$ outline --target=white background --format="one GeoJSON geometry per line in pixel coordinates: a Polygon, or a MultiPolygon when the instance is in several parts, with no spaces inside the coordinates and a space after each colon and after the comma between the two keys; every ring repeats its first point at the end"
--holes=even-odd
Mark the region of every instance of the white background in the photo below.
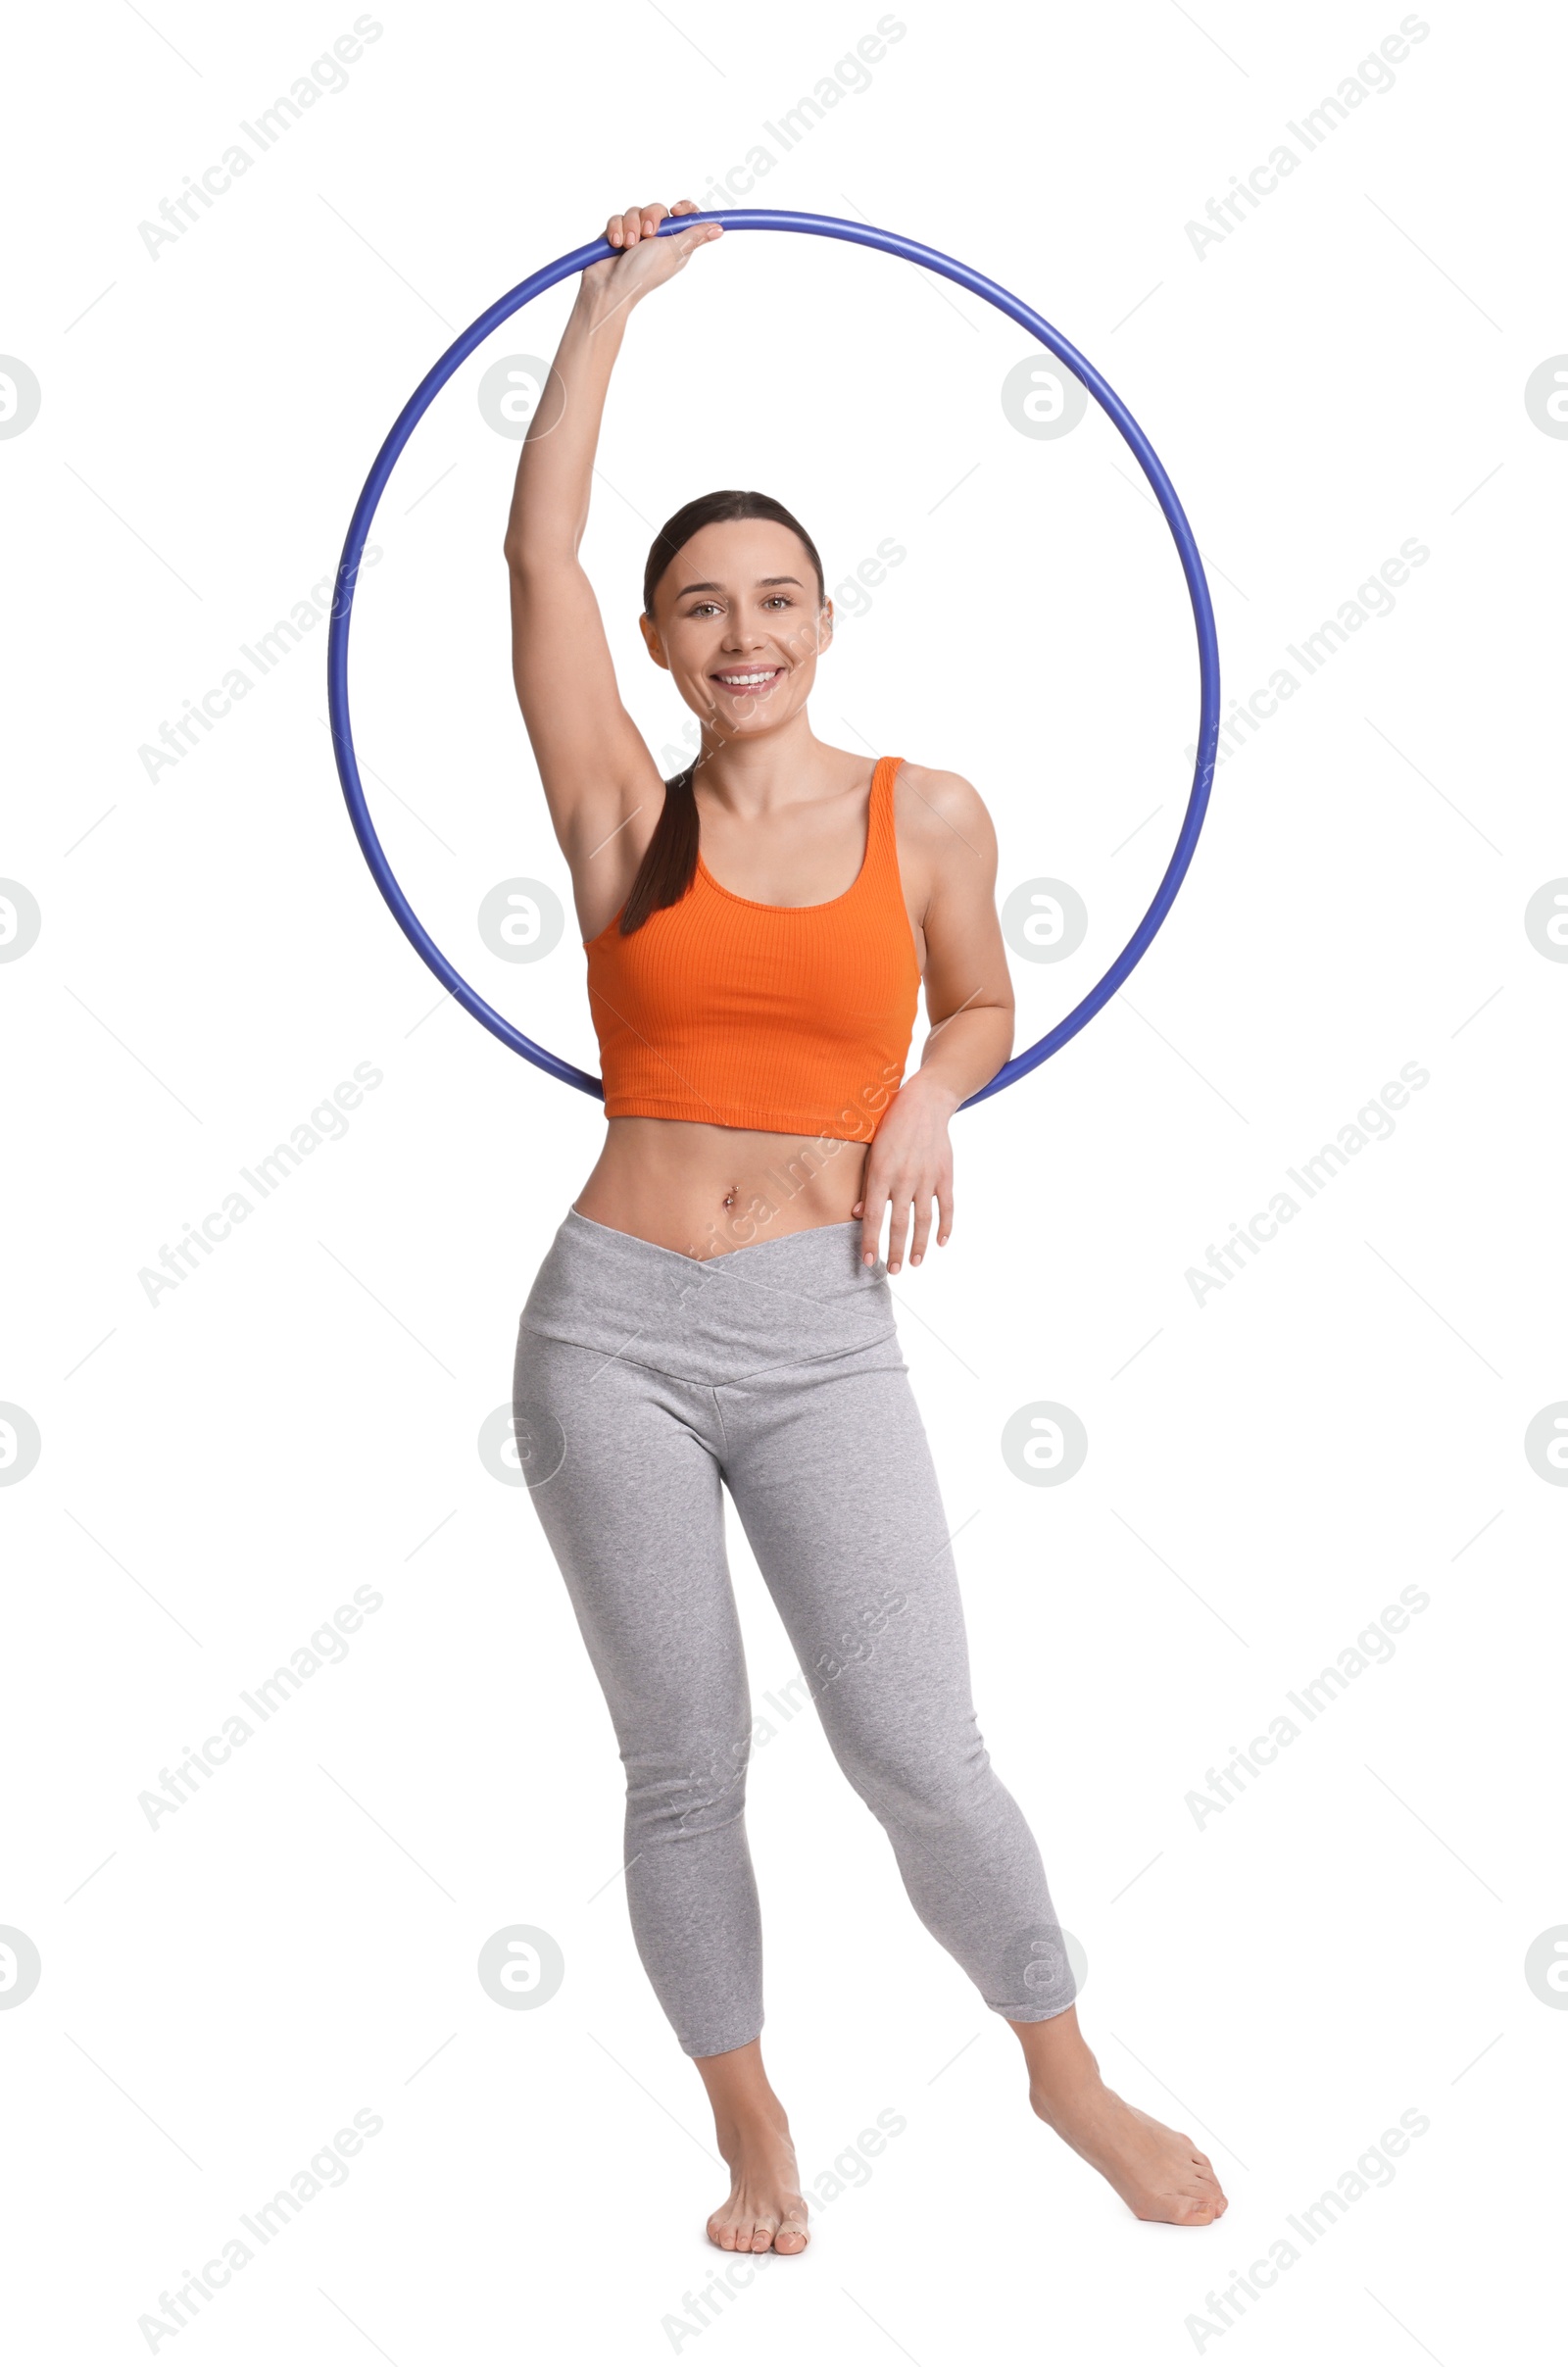
{"type": "MultiPolygon", "coordinates": [[[[0,1397],[38,1425],[37,1465],[3,1490],[10,1840],[0,1916],[41,1951],[37,1991],[1,2019],[14,2349],[30,2360],[144,2358],[147,2314],[363,2108],[384,2123],[351,2167],[157,2352],[214,2360],[815,2358],[1360,2361],[1522,2357],[1547,2312],[1549,2084],[1568,2027],[1525,1983],[1526,1948],[1568,1917],[1553,1800],[1565,1497],[1526,1460],[1526,1423],[1568,1395],[1557,1206],[1567,969],[1526,937],[1526,901],[1566,870],[1556,714],[1565,443],[1531,421],[1525,380],[1563,348],[1559,26],[1527,8],[1434,9],[1404,62],[1311,152],[1288,131],[1399,25],[1376,9],[901,7],[902,39],[788,153],[763,129],[853,53],[876,12],[387,7],[358,63],[156,258],[138,231],[354,22],[290,0],[261,12],[110,0],[15,30],[5,154],[14,251],[0,342],[41,384],[37,420],[1,446],[12,689],[2,872],[37,900],[38,942],[1,969],[12,1206],[0,1397]],[[1015,2043],[913,1918],[883,1836],[841,1779],[809,1712],[760,1739],[750,1793],[768,1958],[766,2050],[810,2192],[881,2111],[907,2127],[816,2214],[809,2252],[690,2315],[722,2261],[702,2231],[724,2187],[700,2094],[635,1960],[618,1877],[621,1777],[608,1716],[528,1502],[481,1464],[476,1434],[508,1395],[517,1309],[602,1137],[598,1106],[518,1060],[444,998],[385,911],[349,831],[324,724],[324,623],[156,779],[137,754],[332,569],[364,472],[405,397],[470,318],[630,201],[704,193],[763,139],[776,160],[752,202],[871,221],[958,256],[1032,303],[1107,374],[1168,466],[1209,564],[1229,697],[1253,691],[1409,537],[1430,559],[1221,768],[1191,880],[1127,990],[1033,1078],[959,1118],[954,1242],[895,1286],[904,1344],[956,1525],[982,1727],[1091,1964],[1081,2018],[1112,2083],[1208,2146],[1234,2202],[1211,2231],[1146,2227],[1029,2115],[1015,2043]],[[137,1801],[362,1585],[384,1599],[351,1644],[156,1830],[137,1801]],[[1186,1798],[1408,1586],[1429,1606],[1243,1797],[1199,1825],[1186,1798]],[[1239,1275],[1199,1304],[1187,1275],[1407,1062],[1431,1081],[1239,1275]],[[348,1124],[155,1305],[139,1277],[362,1062],[382,1073],[348,1124]],[[1431,2129],[1224,2335],[1185,2324],[1412,2106],[1431,2129]],[[550,1932],[567,1975],[546,2007],[503,2012],[475,1978],[481,1944],[511,1923],[550,1932]],[[1067,1485],[1024,1486],[1001,1457],[1006,1418],[1040,1401],[1076,1410],[1090,1454],[1067,1485]],[[1298,169],[1200,256],[1185,226],[1287,138],[1298,169]]],[[[736,232],[634,318],[612,393],[586,551],[630,703],[658,752],[686,719],[634,630],[651,528],[711,485],[762,485],[802,513],[838,583],[887,536],[907,552],[823,662],[811,715],[824,740],[963,770],[997,817],[1003,877],[1071,881],[1091,925],[1069,962],[1016,964],[1023,1045],[1094,983],[1152,896],[1178,830],[1196,723],[1196,649],[1172,544],[1105,419],[1040,442],[1007,424],[999,386],[1030,340],[969,295],[863,248],[736,232]]],[[[474,925],[480,897],[513,875],[567,889],[510,688],[501,538],[515,454],[474,401],[487,360],[554,349],[570,287],[505,327],[439,398],[392,480],[355,622],[355,723],[388,855],[438,941],[517,1025],[594,1067],[575,930],[538,965],[497,961],[474,925]]],[[[733,1560],[758,1705],[793,1661],[737,1528],[733,1560]]]]}

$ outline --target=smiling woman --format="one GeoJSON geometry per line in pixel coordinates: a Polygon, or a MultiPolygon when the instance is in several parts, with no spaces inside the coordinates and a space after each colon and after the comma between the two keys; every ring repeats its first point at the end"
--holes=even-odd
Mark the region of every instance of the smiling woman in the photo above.
{"type": "Polygon", "coordinates": [[[985,803],[962,775],[818,741],[808,705],[836,621],[816,542],[772,495],[727,488],[688,501],[656,535],[644,574],[641,638],[699,726],[695,761],[666,782],[622,703],[597,601],[580,560],[607,387],[632,310],[723,230],[713,222],[661,234],[663,206],[611,217],[608,259],[590,264],[521,449],[507,538],[515,690],[573,888],[603,1065],[606,1142],[534,1278],[517,1329],[513,1416],[519,1463],[610,1709],[626,1774],[625,1887],[637,1948],[662,2008],[706,2084],[733,2188],[707,2232],[725,2250],[801,2252],[808,2231],[787,2118],[761,2068],[761,1927],[742,1810],[753,1717],[725,1549],[724,1489],[731,1496],[840,1766],[886,1832],[914,1912],[1021,2040],[1034,2108],[1146,2218],[1202,2225],[1227,2207],[1205,2155],[1106,2090],[1076,2025],[1074,1977],[1034,1835],[992,1764],[976,1720],[949,1522],[899,1342],[888,1276],[953,1224],[952,1114],[999,1074],[1012,1042],[1012,993],[995,902],[997,843],[985,803]],[[904,1077],[922,983],[930,1026],[917,1069],[904,1077]]]}

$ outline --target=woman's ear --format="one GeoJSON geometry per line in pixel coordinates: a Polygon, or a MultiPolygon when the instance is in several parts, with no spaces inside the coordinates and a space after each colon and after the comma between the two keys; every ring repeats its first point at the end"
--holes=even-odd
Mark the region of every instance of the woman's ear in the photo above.
{"type": "Polygon", "coordinates": [[[662,651],[662,642],[656,625],[645,612],[640,612],[638,621],[648,650],[655,663],[664,670],[668,670],[668,662],[662,651]]]}

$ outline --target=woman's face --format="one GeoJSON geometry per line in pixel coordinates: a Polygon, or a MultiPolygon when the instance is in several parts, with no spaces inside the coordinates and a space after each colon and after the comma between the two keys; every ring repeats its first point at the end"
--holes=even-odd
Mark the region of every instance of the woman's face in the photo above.
{"type": "Polygon", "coordinates": [[[803,708],[812,687],[816,655],[831,639],[831,602],[819,605],[815,570],[798,535],[771,519],[718,521],[702,528],[677,553],[655,590],[655,617],[640,619],[654,661],[667,667],[686,705],[724,739],[772,730],[803,708]]]}

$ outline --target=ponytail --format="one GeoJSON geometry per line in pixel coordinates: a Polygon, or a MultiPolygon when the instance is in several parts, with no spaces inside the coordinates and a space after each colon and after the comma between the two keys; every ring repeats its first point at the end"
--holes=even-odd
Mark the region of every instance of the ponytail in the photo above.
{"type": "Polygon", "coordinates": [[[656,911],[676,904],[686,895],[696,876],[700,832],[693,783],[695,767],[689,767],[665,784],[663,808],[618,919],[618,932],[625,937],[641,926],[656,911]]]}

